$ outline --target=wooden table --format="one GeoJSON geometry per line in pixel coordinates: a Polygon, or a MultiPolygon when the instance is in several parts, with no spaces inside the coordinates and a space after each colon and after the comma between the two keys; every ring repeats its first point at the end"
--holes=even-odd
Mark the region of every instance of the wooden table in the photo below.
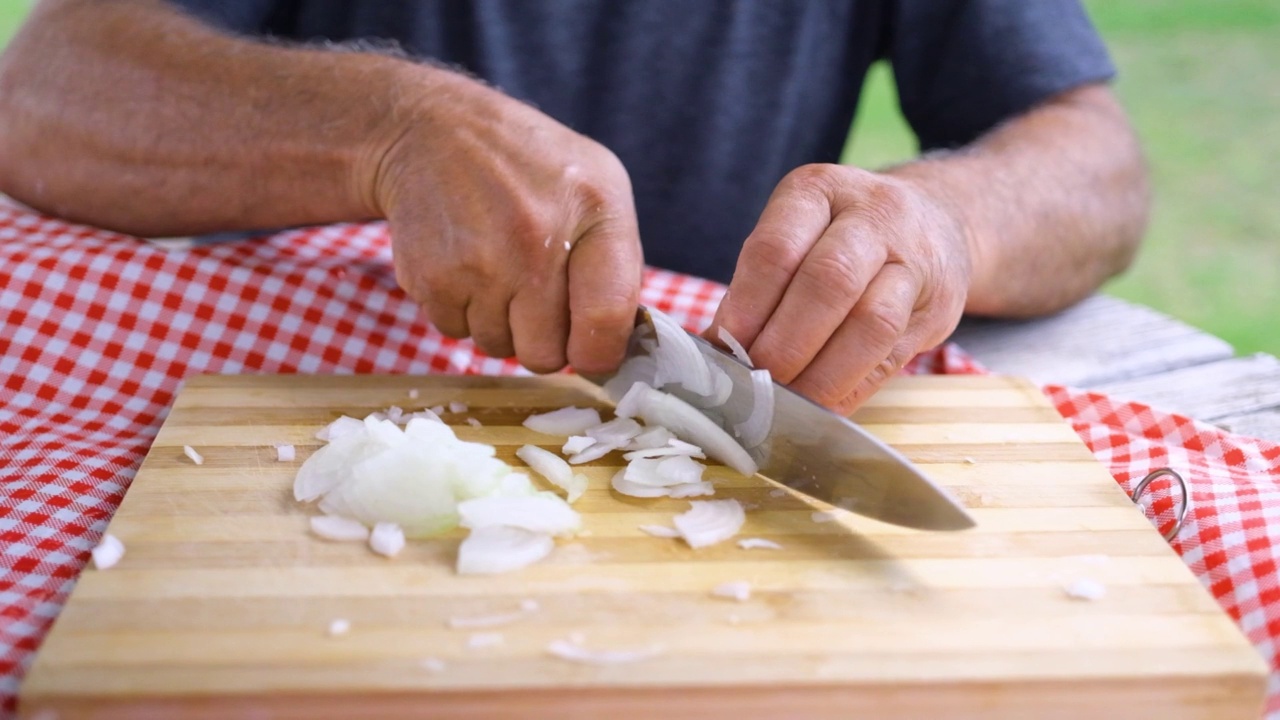
{"type": "Polygon", "coordinates": [[[1204,421],[1233,432],[1280,442],[1280,359],[1263,352],[1238,358],[1228,342],[1153,310],[1104,295],[1098,295],[1054,316],[1024,321],[965,320],[951,338],[993,372],[1024,376],[1040,384],[1051,383],[1098,391],[1119,399],[1128,399],[1204,421]]]}

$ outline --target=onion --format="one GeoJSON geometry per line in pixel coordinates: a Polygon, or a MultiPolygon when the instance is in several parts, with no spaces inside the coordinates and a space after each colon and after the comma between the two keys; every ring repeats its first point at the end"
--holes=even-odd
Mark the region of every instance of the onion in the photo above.
{"type": "Polygon", "coordinates": [[[443,405],[435,405],[427,409],[438,416],[442,416],[447,411],[443,405]]]}
{"type": "Polygon", "coordinates": [[[448,403],[448,410],[452,413],[459,414],[467,412],[469,408],[467,404],[459,401],[452,401],[448,403]]]}
{"type": "Polygon", "coordinates": [[[836,521],[840,516],[840,512],[837,510],[825,510],[812,512],[810,517],[812,522],[821,524],[836,521]]]}
{"type": "Polygon", "coordinates": [[[657,367],[657,361],[650,355],[635,355],[624,361],[612,378],[603,385],[603,390],[610,399],[616,403],[631,389],[636,382],[640,382],[650,386],[656,383],[657,367]]]}
{"type": "Polygon", "coordinates": [[[643,431],[643,427],[633,419],[626,417],[618,417],[611,421],[586,429],[585,434],[593,439],[598,443],[606,443],[616,448],[622,447],[643,431]]]}
{"type": "Polygon", "coordinates": [[[663,476],[659,471],[660,459],[638,459],[630,462],[624,470],[623,478],[630,482],[655,487],[664,487],[682,483],[682,479],[663,476]]]}
{"type": "Polygon", "coordinates": [[[203,456],[199,453],[190,445],[183,445],[183,453],[196,465],[202,465],[204,461],[203,456]]]}
{"type": "Polygon", "coordinates": [[[364,422],[358,419],[343,415],[316,433],[316,438],[320,440],[330,442],[351,433],[360,431],[364,429],[364,422]]]}
{"type": "Polygon", "coordinates": [[[707,361],[693,340],[678,323],[660,311],[649,309],[649,316],[657,333],[658,344],[653,353],[657,363],[657,370],[653,384],[658,387],[673,383],[677,383],[690,392],[700,396],[712,395],[715,389],[707,361]]]}
{"type": "Polygon", "coordinates": [[[502,633],[494,632],[487,632],[483,633],[475,633],[469,636],[467,643],[467,647],[471,649],[477,649],[501,646],[505,643],[505,638],[502,633]]]}
{"type": "Polygon", "coordinates": [[[662,649],[658,646],[652,646],[648,648],[627,650],[589,650],[570,640],[555,640],[548,644],[547,652],[556,657],[568,661],[594,665],[613,665],[631,663],[647,659],[661,653],[662,649]]]}
{"type": "Polygon", "coordinates": [[[731,599],[741,602],[745,602],[750,598],[751,590],[751,586],[749,582],[745,581],[732,581],[719,584],[712,589],[711,593],[713,596],[731,599]]]}
{"type": "Polygon", "coordinates": [[[745,549],[770,549],[779,550],[783,549],[781,545],[771,540],[760,538],[744,538],[737,543],[740,548],[745,549]]]}
{"type": "Polygon", "coordinates": [[[668,496],[677,499],[698,496],[708,496],[713,495],[715,490],[713,485],[708,482],[699,482],[695,483],[685,483],[667,487],[667,492],[668,496]]]}
{"type": "Polygon", "coordinates": [[[91,554],[95,567],[99,570],[106,570],[117,564],[125,553],[125,547],[119,539],[109,533],[104,533],[98,545],[92,549],[91,554]]]}
{"type": "Polygon", "coordinates": [[[789,494],[787,491],[780,488],[776,488],[769,491],[768,495],[772,498],[779,498],[787,496],[789,494]]]}
{"type": "Polygon", "coordinates": [[[322,538],[335,541],[366,541],[370,535],[370,531],[364,524],[352,519],[338,516],[325,515],[310,517],[310,527],[313,533],[322,538]]]}
{"type": "Polygon", "coordinates": [[[423,669],[433,673],[438,673],[444,671],[447,667],[443,660],[433,657],[429,657],[420,661],[419,664],[423,669]]]}
{"type": "Polygon", "coordinates": [[[721,325],[717,331],[718,338],[728,346],[735,357],[741,362],[749,368],[754,368],[754,365],[746,350],[741,344],[728,330],[725,326],[721,325]]]}
{"type": "Polygon", "coordinates": [[[712,376],[713,392],[705,396],[697,396],[691,403],[704,408],[717,408],[725,404],[732,395],[733,385],[731,377],[713,362],[708,362],[708,368],[712,376]]]}
{"type": "Polygon", "coordinates": [[[696,446],[673,438],[668,445],[662,447],[639,449],[624,454],[623,458],[629,461],[637,459],[649,459],[673,456],[682,456],[705,459],[706,455],[696,446]]]}
{"type": "Polygon", "coordinates": [[[580,452],[575,454],[569,459],[569,463],[576,465],[596,460],[606,455],[617,448],[608,443],[596,442],[580,452]]]}
{"type": "Polygon", "coordinates": [[[403,409],[397,406],[390,406],[385,412],[385,418],[394,423],[400,424],[401,421],[404,416],[404,412],[403,409]]]}
{"type": "Polygon", "coordinates": [[[568,436],[581,435],[586,429],[600,424],[601,420],[598,410],[591,408],[581,408],[570,406],[546,413],[531,415],[523,423],[524,427],[544,434],[568,436]]]}
{"type": "Polygon", "coordinates": [[[476,418],[472,417],[467,417],[466,422],[471,426],[477,428],[482,427],[482,422],[476,418]]]}
{"type": "Polygon", "coordinates": [[[741,504],[735,499],[708,501],[692,501],[690,510],[673,518],[673,523],[687,543],[693,548],[701,548],[727,540],[740,530],[745,521],[745,513],[741,504]]]}
{"type": "Polygon", "coordinates": [[[573,503],[585,492],[587,485],[587,478],[580,474],[574,474],[570,465],[560,457],[549,451],[534,445],[524,445],[516,451],[516,455],[538,473],[554,485],[566,491],[568,503],[573,503]]]}
{"type": "MultiPolygon", "coordinates": [[[[634,451],[659,448],[666,446],[675,438],[666,428],[660,426],[648,427],[629,442],[625,449],[634,451]]],[[[699,448],[696,453],[701,453],[699,448]]],[[[684,443],[690,447],[694,446],[684,443]]]]}
{"type": "Polygon", "coordinates": [[[416,388],[411,388],[408,392],[409,399],[415,399],[415,400],[419,398],[419,390],[416,388]]]}
{"type": "Polygon", "coordinates": [[[665,427],[675,434],[701,448],[708,456],[721,462],[744,475],[754,475],[759,469],[751,456],[727,433],[697,409],[675,396],[646,387],[640,397],[638,414],[646,423],[665,427]]]}
{"type": "Polygon", "coordinates": [[[647,498],[664,497],[668,495],[668,488],[640,483],[625,479],[626,469],[621,469],[612,477],[611,484],[614,490],[624,495],[647,498]]]}
{"type": "Polygon", "coordinates": [[[508,572],[525,567],[546,557],[554,549],[554,543],[550,536],[514,527],[493,526],[475,529],[459,546],[456,569],[459,574],[492,574],[508,572]]]}
{"type": "Polygon", "coordinates": [[[430,409],[425,409],[408,414],[407,419],[410,420],[417,418],[439,422],[443,422],[439,415],[430,409]]]}
{"type": "Polygon", "coordinates": [[[550,493],[541,493],[533,496],[504,497],[500,496],[482,497],[464,501],[457,505],[461,526],[475,530],[495,526],[500,526],[523,529],[531,532],[552,535],[568,535],[580,529],[581,517],[564,500],[550,493]]]}
{"type": "Polygon", "coordinates": [[[293,462],[296,458],[296,449],[294,445],[288,444],[279,444],[274,446],[277,452],[277,462],[293,462]]]}
{"type": "Polygon", "coordinates": [[[1073,599],[1092,601],[1096,601],[1105,597],[1107,590],[1103,584],[1095,580],[1085,578],[1081,578],[1063,587],[1066,594],[1073,599]]]}
{"type": "Polygon", "coordinates": [[[569,455],[573,455],[583,451],[592,445],[596,442],[593,438],[582,435],[574,435],[567,439],[562,448],[562,453],[569,455]]]}
{"type": "Polygon", "coordinates": [[[751,414],[744,422],[735,425],[734,429],[744,447],[751,448],[760,445],[767,437],[772,426],[774,409],[773,385],[770,373],[767,369],[751,370],[750,375],[753,389],[751,414]]]}
{"type": "Polygon", "coordinates": [[[341,618],[336,618],[330,622],[328,629],[328,634],[334,637],[344,635],[348,633],[350,629],[350,623],[347,619],[341,618]]]}
{"type": "Polygon", "coordinates": [[[369,537],[369,545],[374,552],[388,557],[392,557],[399,553],[405,546],[405,535],[401,528],[394,523],[384,522],[378,522],[374,527],[369,537]]]}
{"type": "Polygon", "coordinates": [[[671,527],[659,525],[644,524],[638,526],[638,529],[651,536],[663,538],[676,538],[680,537],[679,531],[671,527]]]}

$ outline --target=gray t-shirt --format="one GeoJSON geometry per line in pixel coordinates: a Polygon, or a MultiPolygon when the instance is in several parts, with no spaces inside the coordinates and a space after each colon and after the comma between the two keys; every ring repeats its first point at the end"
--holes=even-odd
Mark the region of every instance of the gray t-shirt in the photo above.
{"type": "Polygon", "coordinates": [[[1062,91],[1113,77],[1114,70],[1104,46],[1077,0],[244,0],[173,0],[211,23],[238,32],[304,40],[384,39],[397,41],[408,53],[457,65],[611,148],[631,173],[647,263],[723,281],[731,276],[739,250],[776,183],[789,171],[805,163],[837,162],[853,118],[865,73],[872,62],[886,58],[893,67],[903,112],[925,150],[963,145],[1003,121],[1062,91]]]}

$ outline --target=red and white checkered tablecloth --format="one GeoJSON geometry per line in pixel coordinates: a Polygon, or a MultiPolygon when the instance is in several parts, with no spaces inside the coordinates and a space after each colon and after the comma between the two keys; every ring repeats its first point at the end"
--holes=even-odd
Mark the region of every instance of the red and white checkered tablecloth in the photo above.
{"type": "MultiPolygon", "coordinates": [[[[452,341],[431,330],[394,282],[388,238],[382,224],[344,225],[295,230],[262,238],[173,251],[117,234],[61,222],[0,202],[0,718],[12,714],[21,676],[66,598],[152,441],[183,379],[196,373],[402,373],[457,372],[494,374],[522,372],[514,363],[478,356],[470,343],[452,341]]],[[[1185,418],[1075,390],[1050,386],[1045,392],[1126,490],[1151,469],[1168,465],[1184,471],[1193,489],[1195,511],[1173,546],[1276,668],[1280,633],[1280,589],[1276,565],[1280,526],[1280,446],[1229,434],[1185,418]]],[[[650,269],[642,297],[694,329],[707,324],[725,288],[707,281],[650,269]]],[[[980,372],[959,349],[948,347],[919,358],[909,372],[980,372]]],[[[1152,512],[1170,523],[1175,500],[1166,482],[1156,487],[1152,512]]],[[[1280,719],[1280,673],[1273,672],[1268,712],[1280,719]]]]}

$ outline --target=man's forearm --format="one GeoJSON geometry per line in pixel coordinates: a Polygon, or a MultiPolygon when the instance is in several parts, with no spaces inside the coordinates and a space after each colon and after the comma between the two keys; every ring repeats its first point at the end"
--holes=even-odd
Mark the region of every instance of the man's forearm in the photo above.
{"type": "Polygon", "coordinates": [[[362,219],[378,215],[369,180],[395,128],[400,87],[434,71],[390,57],[279,47],[220,34],[157,0],[45,0],[0,59],[0,190],[38,209],[83,222],[141,235],[160,235],[362,219]]]}
{"type": "Polygon", "coordinates": [[[1001,126],[964,150],[931,156],[891,169],[889,173],[915,182],[952,209],[966,229],[973,258],[973,274],[965,309],[967,313],[998,316],[1029,316],[1056,311],[1090,294],[1107,278],[1123,270],[1131,260],[1145,228],[1149,207],[1147,178],[1141,151],[1122,110],[1104,87],[1087,87],[1062,95],[1001,126]]]}

